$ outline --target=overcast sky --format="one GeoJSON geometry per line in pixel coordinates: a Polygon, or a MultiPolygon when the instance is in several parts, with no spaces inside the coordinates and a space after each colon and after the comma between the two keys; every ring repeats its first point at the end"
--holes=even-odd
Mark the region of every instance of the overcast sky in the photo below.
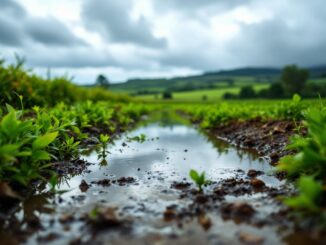
{"type": "Polygon", "coordinates": [[[326,9],[324,0],[275,0],[271,1],[253,0],[45,0],[0,0],[0,55],[11,63],[14,58],[14,52],[27,58],[27,65],[34,68],[37,73],[44,74],[49,67],[55,75],[67,73],[78,83],[89,83],[94,81],[97,74],[103,73],[113,82],[136,77],[153,77],[195,74],[205,71],[251,66],[281,66],[294,63],[305,66],[326,64],[326,9]]]}

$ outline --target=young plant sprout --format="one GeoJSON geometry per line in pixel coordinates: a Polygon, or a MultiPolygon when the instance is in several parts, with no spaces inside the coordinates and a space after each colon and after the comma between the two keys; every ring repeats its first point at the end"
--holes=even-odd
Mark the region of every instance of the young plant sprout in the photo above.
{"type": "Polygon", "coordinates": [[[190,170],[189,176],[190,176],[193,181],[194,181],[198,188],[201,193],[202,191],[202,186],[210,182],[205,178],[205,172],[203,172],[200,174],[195,170],[191,169],[193,170],[190,170]]]}
{"type": "Polygon", "coordinates": [[[110,138],[108,135],[101,134],[99,138],[99,139],[101,146],[101,150],[102,150],[100,154],[99,153],[99,158],[105,159],[105,158],[107,155],[106,147],[107,147],[108,142],[110,138]]]}
{"type": "Polygon", "coordinates": [[[108,142],[110,137],[107,135],[101,134],[99,139],[103,147],[106,147],[107,143],[108,142]]]}

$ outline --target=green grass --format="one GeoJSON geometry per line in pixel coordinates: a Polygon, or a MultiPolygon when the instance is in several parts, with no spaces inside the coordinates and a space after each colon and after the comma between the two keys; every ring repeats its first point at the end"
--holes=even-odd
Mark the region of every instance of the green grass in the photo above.
{"type": "Polygon", "coordinates": [[[319,84],[326,84],[326,78],[317,78],[313,79],[309,79],[307,83],[312,84],[310,83],[319,84]]]}
{"type": "MultiPolygon", "coordinates": [[[[230,87],[229,80],[233,80],[233,86],[242,86],[246,85],[257,84],[258,82],[257,78],[252,76],[212,76],[202,75],[204,76],[184,77],[169,79],[147,79],[131,80],[124,83],[111,84],[110,90],[115,93],[121,93],[134,94],[140,91],[145,91],[153,93],[161,93],[166,90],[176,91],[184,89],[188,87],[188,86],[193,87],[194,90],[207,89],[213,86],[216,88],[226,88],[230,87]]],[[[260,83],[269,83],[270,80],[260,78],[260,83]]]]}
{"type": "MultiPolygon", "coordinates": [[[[173,99],[170,101],[176,102],[217,102],[221,100],[226,92],[231,92],[229,93],[237,94],[240,92],[241,86],[236,86],[234,87],[228,87],[217,89],[205,90],[201,90],[182,92],[177,92],[173,93],[173,99]],[[205,95],[207,99],[204,101],[203,98],[205,95]]],[[[137,96],[138,99],[146,101],[158,101],[162,100],[162,99],[161,95],[144,95],[140,96],[137,96]]],[[[254,87],[255,90],[258,91],[262,89],[268,88],[269,84],[255,84],[254,87]]]]}

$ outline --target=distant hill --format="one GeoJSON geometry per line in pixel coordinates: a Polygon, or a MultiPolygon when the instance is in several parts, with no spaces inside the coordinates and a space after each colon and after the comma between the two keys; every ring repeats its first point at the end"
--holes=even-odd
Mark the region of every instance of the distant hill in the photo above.
{"type": "Polygon", "coordinates": [[[275,68],[253,68],[247,67],[249,68],[243,68],[227,70],[223,70],[215,72],[205,72],[204,75],[209,75],[228,76],[253,76],[251,77],[260,76],[264,76],[268,75],[273,76],[278,75],[281,73],[281,69],[275,68]]]}
{"type": "MultiPolygon", "coordinates": [[[[215,88],[231,86],[235,85],[242,86],[246,84],[271,83],[279,78],[282,69],[278,68],[263,67],[259,68],[248,67],[244,68],[226,70],[205,72],[205,73],[193,76],[181,77],[176,77],[169,79],[164,78],[148,79],[131,79],[124,83],[112,84],[110,86],[110,90],[115,91],[119,91],[134,94],[160,93],[165,90],[178,91],[186,91],[215,88]]],[[[311,77],[320,77],[326,75],[326,65],[324,66],[317,66],[309,68],[311,77]]]]}
{"type": "Polygon", "coordinates": [[[309,69],[311,78],[312,77],[326,77],[326,65],[322,65],[324,66],[320,66],[310,67],[309,69]]]}

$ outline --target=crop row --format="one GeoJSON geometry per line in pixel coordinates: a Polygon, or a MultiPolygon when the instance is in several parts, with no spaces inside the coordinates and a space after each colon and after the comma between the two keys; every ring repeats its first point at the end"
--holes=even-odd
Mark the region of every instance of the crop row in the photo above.
{"type": "Polygon", "coordinates": [[[35,106],[30,110],[16,110],[11,106],[7,104],[6,108],[0,114],[0,182],[16,182],[25,185],[36,179],[44,179],[44,174],[49,171],[52,162],[70,159],[78,158],[81,142],[89,136],[89,128],[96,127],[98,132],[103,133],[102,136],[94,135],[103,139],[105,134],[112,135],[125,130],[141,118],[140,117],[148,112],[148,108],[139,104],[120,104],[104,102],[93,102],[87,101],[73,105],[67,105],[61,102],[56,106],[52,108],[42,108],[35,106]]]}
{"type": "Polygon", "coordinates": [[[317,100],[303,103],[298,95],[294,95],[292,101],[284,101],[280,103],[275,103],[275,101],[266,101],[260,104],[251,102],[231,103],[224,103],[213,106],[197,106],[175,107],[179,110],[187,113],[192,121],[197,123],[203,128],[207,130],[212,129],[218,125],[227,123],[234,120],[238,121],[251,119],[259,117],[263,120],[272,119],[294,121],[296,125],[307,128],[307,135],[296,134],[290,140],[290,144],[286,147],[296,153],[282,158],[281,158],[275,171],[285,171],[289,177],[296,181],[299,192],[295,197],[286,198],[284,201],[287,205],[297,210],[304,210],[305,212],[318,214],[324,220],[326,220],[326,214],[325,210],[326,204],[326,109],[321,100],[317,100]]]}

